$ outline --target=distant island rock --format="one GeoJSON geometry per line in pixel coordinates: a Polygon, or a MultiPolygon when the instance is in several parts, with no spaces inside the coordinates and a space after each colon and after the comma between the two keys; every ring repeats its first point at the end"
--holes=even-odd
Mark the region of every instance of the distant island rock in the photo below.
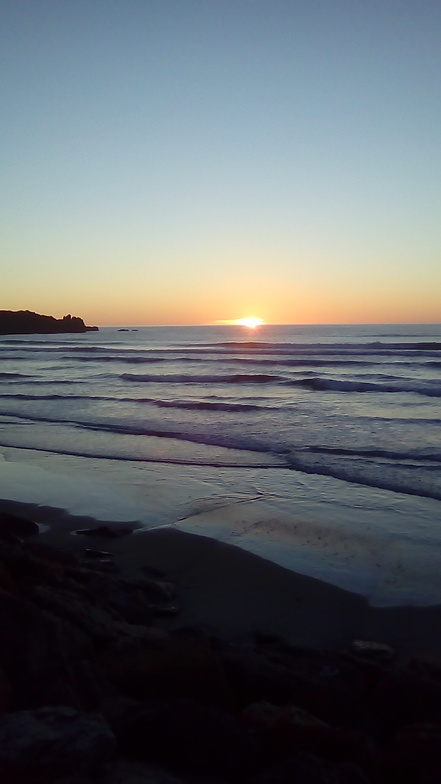
{"type": "Polygon", "coordinates": [[[69,314],[60,319],[56,319],[51,316],[42,315],[29,311],[14,311],[0,310],[0,334],[44,334],[67,333],[82,333],[90,331],[98,331],[98,326],[86,326],[83,320],[78,317],[73,317],[69,314]]]}

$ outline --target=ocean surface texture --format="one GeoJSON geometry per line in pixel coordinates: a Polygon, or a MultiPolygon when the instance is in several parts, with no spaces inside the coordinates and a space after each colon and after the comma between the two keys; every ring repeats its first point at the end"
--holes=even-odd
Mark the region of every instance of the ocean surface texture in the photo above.
{"type": "MultiPolygon", "coordinates": [[[[160,466],[175,466],[160,476],[175,477],[178,516],[161,519],[158,523],[189,519],[187,529],[227,538],[259,539],[259,551],[282,562],[299,569],[299,543],[293,541],[295,527],[304,524],[315,539],[316,561],[341,574],[334,580],[346,585],[347,566],[339,566],[344,547],[360,554],[368,549],[368,530],[376,529],[377,558],[383,547],[399,545],[416,556],[419,578],[409,582],[409,593],[441,600],[441,592],[425,571],[424,560],[430,549],[440,555],[439,529],[441,492],[441,325],[317,326],[262,326],[255,329],[230,326],[184,327],[142,327],[120,331],[114,327],[82,335],[0,336],[0,448],[6,462],[20,448],[21,464],[44,456],[58,455],[60,468],[77,455],[84,472],[101,465],[97,475],[110,477],[118,465],[119,481],[140,488],[140,471],[158,471],[160,466]],[[203,531],[203,515],[223,506],[220,499],[228,500],[230,518],[234,505],[234,526],[203,531]],[[178,483],[207,482],[208,494],[179,491],[178,483]],[[257,514],[255,505],[240,521],[239,508],[258,499],[267,503],[265,515],[257,514]],[[329,547],[318,553],[317,526],[329,547]],[[246,530],[246,518],[252,519],[255,531],[246,530]],[[277,520],[283,530],[276,533],[277,520]]],[[[309,557],[306,534],[298,529],[307,562],[309,557]]]]}

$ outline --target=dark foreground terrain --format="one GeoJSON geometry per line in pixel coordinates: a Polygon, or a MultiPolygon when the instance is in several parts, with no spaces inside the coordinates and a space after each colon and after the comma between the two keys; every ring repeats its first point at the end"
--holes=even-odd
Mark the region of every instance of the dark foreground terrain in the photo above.
{"type": "Polygon", "coordinates": [[[142,578],[122,576],[106,548],[119,538],[134,536],[130,531],[103,526],[78,532],[77,541],[85,542],[79,558],[67,548],[55,548],[42,542],[36,522],[4,512],[0,517],[0,781],[10,784],[143,784],[230,784],[415,784],[434,784],[441,780],[441,663],[432,657],[420,655],[398,664],[389,645],[358,640],[339,652],[298,647],[261,633],[245,644],[215,637],[201,628],[165,629],[167,617],[180,615],[174,587],[147,559],[142,578]]]}

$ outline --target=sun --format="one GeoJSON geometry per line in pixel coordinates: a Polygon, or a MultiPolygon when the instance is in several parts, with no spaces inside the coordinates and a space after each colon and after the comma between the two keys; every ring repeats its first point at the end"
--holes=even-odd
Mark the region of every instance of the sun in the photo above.
{"type": "Polygon", "coordinates": [[[246,317],[235,320],[235,324],[245,326],[249,328],[255,328],[263,324],[263,319],[256,317],[246,317]]]}

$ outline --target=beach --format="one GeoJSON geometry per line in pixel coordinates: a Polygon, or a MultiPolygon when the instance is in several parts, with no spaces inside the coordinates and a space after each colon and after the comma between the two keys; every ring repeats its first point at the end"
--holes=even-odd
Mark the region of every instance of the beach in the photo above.
{"type": "Polygon", "coordinates": [[[182,611],[172,623],[201,625],[227,637],[263,631],[306,645],[344,646],[357,636],[388,642],[403,652],[440,648],[437,629],[441,594],[439,519],[440,498],[439,465],[440,325],[261,326],[252,335],[241,326],[143,327],[124,332],[108,327],[82,335],[3,336],[0,345],[0,496],[41,524],[40,537],[80,553],[85,544],[71,530],[107,523],[133,529],[134,533],[109,544],[116,566],[128,574],[139,570],[145,561],[164,571],[177,586],[182,611]]]}
{"type": "Polygon", "coordinates": [[[348,650],[353,639],[372,640],[390,645],[402,661],[416,654],[427,653],[441,656],[441,606],[419,607],[372,607],[364,597],[317,579],[299,574],[233,545],[210,538],[181,531],[170,525],[147,531],[139,529],[113,540],[99,535],[91,537],[76,535],[77,529],[92,529],[104,525],[124,532],[125,528],[112,521],[95,520],[89,516],[72,516],[64,510],[2,500],[0,509],[36,521],[42,528],[37,540],[72,553],[81,560],[87,559],[86,550],[92,548],[104,551],[120,573],[127,578],[140,577],[147,571],[159,572],[175,586],[179,611],[176,616],[161,621],[165,628],[196,627],[224,639],[249,640],[256,635],[273,635],[297,646],[340,651],[348,650]]]}
{"type": "MultiPolygon", "coordinates": [[[[301,780],[317,784],[325,780],[340,784],[436,781],[441,768],[440,747],[441,605],[373,607],[365,596],[284,567],[253,552],[217,538],[183,530],[175,522],[147,529],[116,507],[110,517],[75,514],[61,507],[3,499],[0,503],[0,612],[5,633],[0,649],[0,775],[15,784],[38,784],[43,781],[71,784],[136,784],[141,781],[187,784],[201,780],[209,784],[281,784],[301,780]]],[[[206,530],[218,527],[219,506],[209,511],[204,503],[203,524],[206,530]]],[[[163,485],[164,496],[173,496],[175,486],[163,485]]],[[[79,482],[76,509],[89,506],[79,495],[79,482]]]]}
{"type": "Polygon", "coordinates": [[[155,2],[34,3],[3,3],[4,191],[0,339],[0,783],[17,784],[437,784],[441,782],[441,279],[439,228],[439,35],[441,6],[435,3],[155,2]]]}
{"type": "Polygon", "coordinates": [[[429,606],[441,604],[439,509],[441,495],[439,467],[440,325],[259,326],[252,334],[241,326],[145,327],[123,332],[109,327],[81,335],[3,336],[0,345],[0,497],[68,510],[71,514],[130,523],[146,530],[166,525],[237,546],[299,574],[316,578],[366,598],[372,606],[429,606]]]}

